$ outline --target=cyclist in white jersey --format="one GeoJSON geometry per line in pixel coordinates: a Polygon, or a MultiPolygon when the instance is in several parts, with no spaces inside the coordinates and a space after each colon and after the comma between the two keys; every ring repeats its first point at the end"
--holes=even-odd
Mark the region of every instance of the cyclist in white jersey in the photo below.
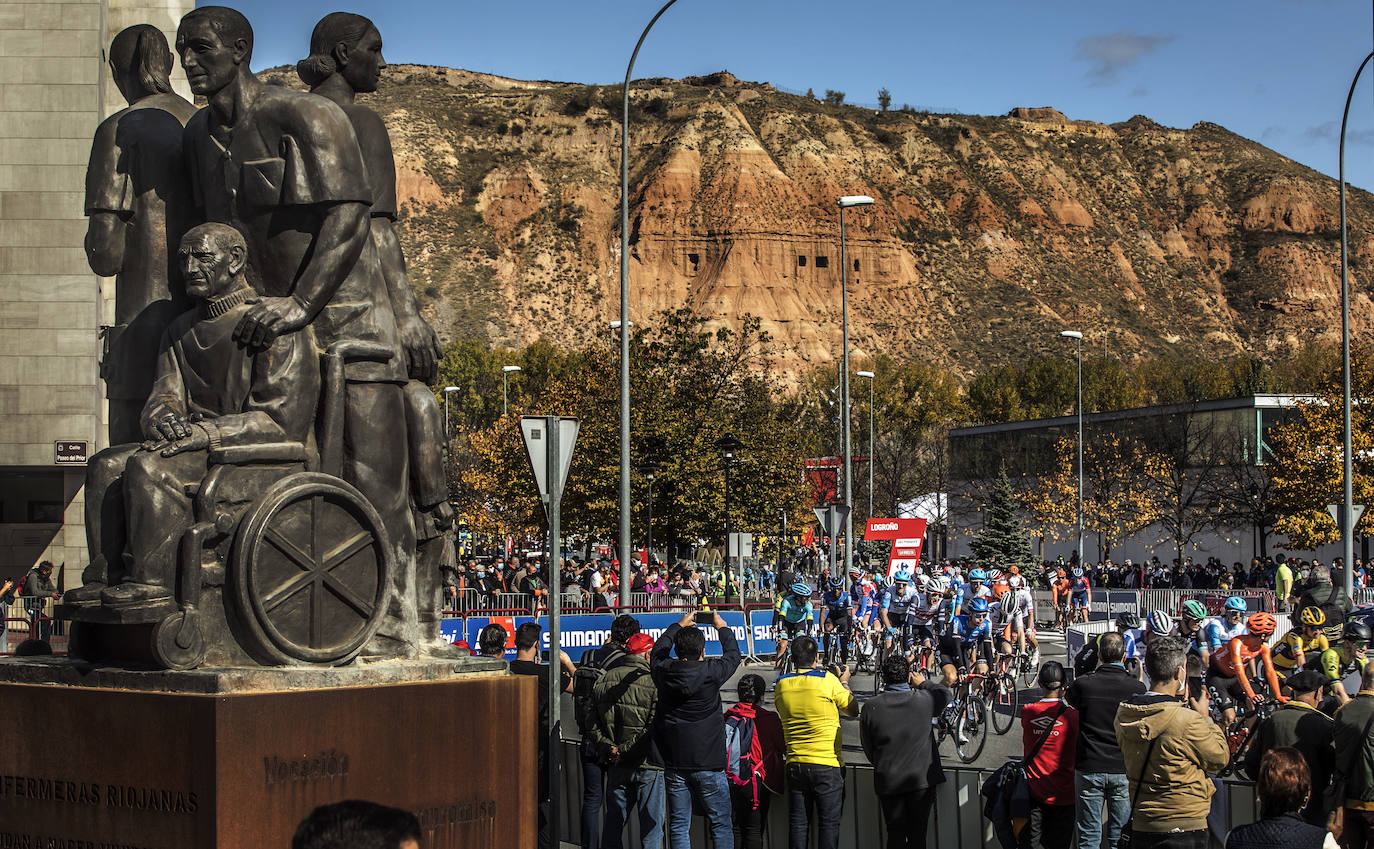
{"type": "Polygon", "coordinates": [[[1018,652],[1024,652],[1028,643],[1033,657],[1038,658],[1038,643],[1035,630],[1035,612],[1033,596],[1020,575],[1013,575],[1008,579],[1009,591],[1003,598],[1003,640],[1009,654],[1013,642],[1018,652]]]}

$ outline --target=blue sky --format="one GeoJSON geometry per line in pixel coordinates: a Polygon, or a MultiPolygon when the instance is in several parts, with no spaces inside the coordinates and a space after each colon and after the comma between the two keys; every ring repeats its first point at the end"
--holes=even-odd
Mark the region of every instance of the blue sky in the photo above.
{"type": "MultiPolygon", "coordinates": [[[[722,70],[794,91],[844,90],[850,103],[875,104],[880,87],[890,89],[893,105],[997,115],[1017,106],[1053,106],[1073,118],[1114,123],[1141,113],[1163,125],[1187,128],[1200,120],[1214,122],[1333,176],[1337,173],[1337,141],[1345,96],[1356,68],[1374,46],[1374,9],[1352,0],[1156,0],[1150,3],[987,0],[971,3],[900,0],[678,0],[652,30],[636,64],[635,76],[682,76],[722,70]]],[[[340,9],[366,14],[379,24],[388,62],[445,65],[518,78],[600,83],[618,83],[640,32],[663,0],[585,0],[581,2],[432,0],[240,0],[232,3],[256,26],[255,68],[291,63],[305,55],[311,28],[321,15],[340,9]]],[[[1347,176],[1353,185],[1374,189],[1374,75],[1369,69],[1356,92],[1347,144],[1347,176]]]]}

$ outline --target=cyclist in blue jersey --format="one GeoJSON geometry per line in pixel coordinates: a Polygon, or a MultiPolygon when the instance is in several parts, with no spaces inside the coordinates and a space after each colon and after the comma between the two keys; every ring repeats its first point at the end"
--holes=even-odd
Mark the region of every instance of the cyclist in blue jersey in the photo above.
{"type": "Polygon", "coordinates": [[[985,599],[972,599],[969,603],[967,613],[958,615],[952,618],[939,642],[940,663],[943,669],[946,686],[952,687],[957,683],[959,673],[968,669],[970,661],[974,663],[974,672],[985,673],[992,662],[992,628],[988,616],[989,605],[985,599]]]}
{"type": "Polygon", "coordinates": [[[820,624],[823,635],[823,650],[829,664],[834,662],[832,651],[832,635],[839,646],[841,664],[847,665],[854,628],[854,610],[850,595],[844,588],[844,582],[840,577],[830,579],[822,597],[822,606],[820,624]]]}
{"type": "Polygon", "coordinates": [[[775,606],[775,614],[777,622],[775,637],[776,647],[775,668],[780,670],[787,655],[789,642],[799,633],[805,633],[814,622],[814,612],[810,599],[813,589],[803,581],[790,585],[788,592],[780,597],[775,606]]]}
{"type": "Polygon", "coordinates": [[[891,649],[894,637],[901,635],[901,648],[904,652],[910,647],[905,633],[908,608],[919,600],[919,594],[911,585],[911,576],[905,569],[897,571],[893,577],[893,585],[882,600],[879,616],[885,631],[884,644],[887,649],[891,649]]]}
{"type": "Polygon", "coordinates": [[[1201,629],[1201,639],[1198,640],[1201,657],[1205,665],[1215,655],[1223,651],[1232,639],[1245,633],[1244,617],[1248,611],[1245,601],[1233,595],[1226,600],[1223,616],[1210,618],[1204,622],[1201,629]]]}

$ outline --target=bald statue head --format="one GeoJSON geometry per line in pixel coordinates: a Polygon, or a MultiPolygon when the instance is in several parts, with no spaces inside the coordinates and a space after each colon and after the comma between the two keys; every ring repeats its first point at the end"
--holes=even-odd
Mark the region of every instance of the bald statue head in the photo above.
{"type": "Polygon", "coordinates": [[[176,40],[176,49],[192,91],[199,95],[212,96],[234,83],[242,76],[253,76],[249,66],[253,45],[253,31],[247,19],[236,10],[219,6],[205,6],[193,10],[181,19],[176,40]]]}
{"type": "Polygon", "coordinates": [[[187,293],[198,300],[214,299],[248,285],[244,273],[247,257],[246,242],[237,229],[221,223],[206,223],[193,228],[182,237],[178,253],[179,263],[187,293]]]}
{"type": "Polygon", "coordinates": [[[115,36],[109,48],[109,63],[114,81],[129,104],[153,94],[172,92],[170,77],[173,65],[173,57],[164,34],[153,25],[140,24],[124,29],[115,36]]]}

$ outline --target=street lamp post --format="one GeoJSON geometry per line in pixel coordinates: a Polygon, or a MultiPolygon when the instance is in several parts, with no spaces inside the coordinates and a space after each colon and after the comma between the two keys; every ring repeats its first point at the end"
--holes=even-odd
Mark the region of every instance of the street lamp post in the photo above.
{"type": "MultiPolygon", "coordinates": [[[[631,523],[629,339],[627,333],[622,333],[620,349],[620,426],[619,437],[620,459],[619,521],[621,574],[620,602],[623,607],[629,604],[630,545],[631,523]]],[[[620,320],[622,328],[629,326],[629,294],[628,273],[629,239],[628,190],[629,158],[629,87],[636,58],[650,30],[657,21],[677,0],[668,0],[651,19],[639,37],[628,63],[622,90],[621,143],[621,201],[619,282],[620,286],[620,320]]]]}
{"type": "Polygon", "coordinates": [[[871,371],[857,371],[857,376],[868,379],[870,384],[869,423],[868,448],[869,458],[868,464],[869,468],[868,493],[868,518],[873,518],[873,488],[875,455],[874,446],[874,383],[875,373],[871,371]]]}
{"type": "Polygon", "coordinates": [[[1077,554],[1080,565],[1084,562],[1083,545],[1083,486],[1084,482],[1083,465],[1083,417],[1082,394],[1082,345],[1083,335],[1081,331],[1065,330],[1060,333],[1061,337],[1077,340],[1077,399],[1076,403],[1077,419],[1077,554]]]}
{"type": "Polygon", "coordinates": [[[841,407],[843,418],[843,444],[845,485],[844,504],[851,509],[846,513],[845,528],[845,570],[849,569],[852,563],[852,462],[849,375],[849,353],[847,291],[847,273],[848,269],[845,237],[844,212],[846,208],[871,205],[875,202],[871,196],[841,196],[837,202],[840,212],[840,233],[842,285],[842,352],[841,407]]]}
{"type": "MultiPolygon", "coordinates": [[[[745,446],[742,442],[732,434],[727,434],[715,441],[714,446],[718,453],[724,466],[725,484],[724,495],[725,517],[725,537],[726,569],[730,569],[728,561],[729,556],[731,527],[730,510],[730,498],[731,468],[738,462],[736,454],[745,446]]],[[[742,552],[739,558],[739,577],[741,592],[743,587],[743,560],[742,552]]]]}
{"type": "Polygon", "coordinates": [[[1338,529],[1343,538],[1343,564],[1344,586],[1348,596],[1353,594],[1353,478],[1351,365],[1349,311],[1348,246],[1344,157],[1348,117],[1354,92],[1360,76],[1374,56],[1371,52],[1361,63],[1351,83],[1343,113],[1339,143],[1339,203],[1341,246],[1342,350],[1343,416],[1343,500],[1341,511],[1343,521],[1338,529]]]}
{"type": "Polygon", "coordinates": [[[444,432],[445,446],[446,448],[450,437],[449,398],[450,393],[459,391],[459,387],[455,386],[448,386],[443,389],[444,411],[444,432]]]}
{"type": "Polygon", "coordinates": [[[645,547],[645,560],[646,564],[650,561],[652,548],[653,487],[653,483],[660,466],[657,462],[645,462],[638,468],[647,480],[647,498],[646,505],[647,509],[645,547]]]}
{"type": "Polygon", "coordinates": [[[503,417],[505,417],[508,409],[507,390],[507,379],[510,374],[522,371],[520,366],[509,365],[502,367],[503,387],[503,417]]]}

